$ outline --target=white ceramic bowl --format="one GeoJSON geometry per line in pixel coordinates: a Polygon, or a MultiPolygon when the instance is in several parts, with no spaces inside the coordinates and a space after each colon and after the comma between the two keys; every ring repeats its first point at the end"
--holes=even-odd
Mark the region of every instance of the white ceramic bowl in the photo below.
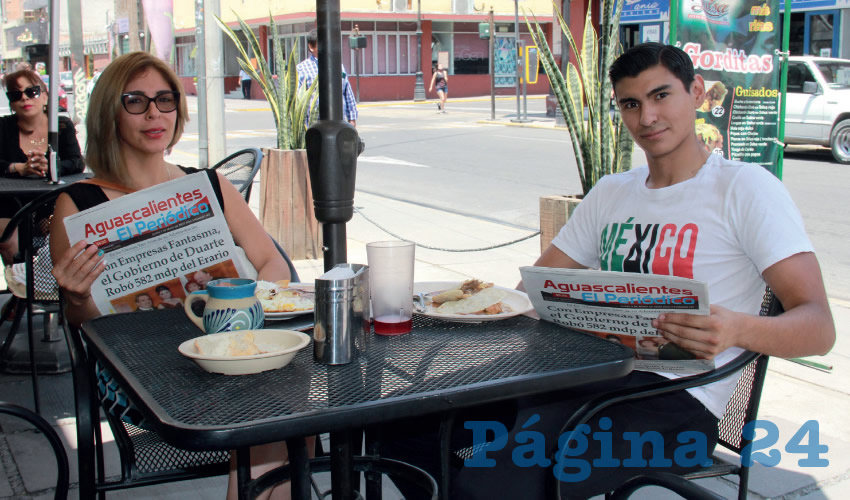
{"type": "MultiPolygon", "coordinates": [[[[261,329],[253,330],[255,344],[266,353],[248,356],[213,356],[200,354],[195,346],[194,339],[188,340],[179,345],[178,349],[180,353],[196,362],[200,367],[209,372],[230,375],[237,375],[252,374],[284,367],[293,359],[296,353],[310,343],[310,337],[304,333],[288,330],[261,329]]],[[[244,334],[246,331],[217,333],[203,337],[210,338],[244,334]]]]}

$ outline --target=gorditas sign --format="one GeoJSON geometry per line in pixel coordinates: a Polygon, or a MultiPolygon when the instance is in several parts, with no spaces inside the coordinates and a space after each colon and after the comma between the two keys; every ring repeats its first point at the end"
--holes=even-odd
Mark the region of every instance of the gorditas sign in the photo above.
{"type": "Polygon", "coordinates": [[[708,151],[718,153],[729,159],[760,164],[775,174],[780,150],[774,139],[778,136],[779,105],[780,59],[776,52],[780,45],[778,0],[759,1],[751,0],[684,0],[676,6],[677,31],[673,34],[677,44],[690,56],[697,74],[702,76],[706,85],[706,100],[698,110],[696,124],[697,135],[703,140],[708,151]]]}

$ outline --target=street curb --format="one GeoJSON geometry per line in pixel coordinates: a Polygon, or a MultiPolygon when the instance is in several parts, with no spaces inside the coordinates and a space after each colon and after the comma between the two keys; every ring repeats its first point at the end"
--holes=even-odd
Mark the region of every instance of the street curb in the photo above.
{"type": "Polygon", "coordinates": [[[530,128],[567,131],[567,127],[559,127],[555,125],[548,125],[548,124],[529,122],[531,123],[519,123],[507,121],[493,120],[480,120],[476,123],[483,124],[500,125],[504,126],[524,128],[530,128]]]}
{"type": "MultiPolygon", "coordinates": [[[[358,108],[368,108],[387,107],[403,105],[433,105],[439,99],[431,99],[423,101],[389,101],[367,102],[358,103],[358,108]]],[[[451,99],[451,103],[480,102],[486,102],[490,100],[489,96],[483,97],[451,99]]],[[[238,112],[258,112],[271,111],[271,107],[263,107],[261,108],[236,108],[230,109],[226,107],[227,111],[238,112]]],[[[501,101],[515,100],[516,96],[500,96],[495,99],[501,101]]],[[[530,100],[535,99],[545,99],[546,95],[533,95],[526,98],[530,100]]]]}

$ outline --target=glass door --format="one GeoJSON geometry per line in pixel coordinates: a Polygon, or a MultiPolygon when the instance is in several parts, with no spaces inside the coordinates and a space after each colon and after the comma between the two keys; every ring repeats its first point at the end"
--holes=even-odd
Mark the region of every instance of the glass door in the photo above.
{"type": "Polygon", "coordinates": [[[839,57],[839,52],[840,14],[838,10],[827,10],[823,11],[814,11],[806,12],[805,21],[805,31],[806,35],[804,47],[804,54],[809,55],[825,57],[839,57]]]}

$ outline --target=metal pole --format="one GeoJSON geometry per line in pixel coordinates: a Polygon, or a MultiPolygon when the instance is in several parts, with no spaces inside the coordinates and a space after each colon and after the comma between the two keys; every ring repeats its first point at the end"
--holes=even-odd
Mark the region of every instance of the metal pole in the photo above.
{"type": "Polygon", "coordinates": [[[60,9],[59,0],[50,0],[49,9],[50,20],[49,27],[50,32],[47,67],[48,72],[51,76],[49,81],[48,90],[49,99],[48,104],[48,173],[47,180],[51,183],[59,183],[58,159],[57,155],[58,149],[58,98],[59,78],[58,49],[60,41],[60,9]]]}
{"type": "Polygon", "coordinates": [[[516,59],[515,63],[516,67],[516,93],[517,115],[517,121],[521,121],[520,108],[520,91],[521,93],[520,84],[521,73],[520,64],[520,54],[519,56],[520,44],[519,26],[518,15],[518,0],[514,0],[515,6],[515,47],[516,59]]]}
{"type": "Polygon", "coordinates": [[[354,61],[356,77],[357,87],[356,97],[356,101],[359,105],[360,101],[360,62],[361,52],[360,54],[361,49],[357,48],[355,51],[355,61],[354,61]]]}
{"type": "Polygon", "coordinates": [[[421,102],[426,100],[426,96],[424,86],[424,79],[421,66],[422,52],[422,40],[421,17],[421,0],[417,0],[417,32],[416,30],[417,42],[416,67],[416,71],[414,91],[414,102],[421,102]]]}
{"type": "Polygon", "coordinates": [[[198,111],[198,125],[199,141],[198,145],[199,155],[199,167],[205,168],[209,165],[208,136],[207,130],[206,83],[205,34],[204,9],[205,7],[204,0],[196,0],[195,4],[196,12],[196,31],[197,62],[196,77],[197,103],[198,111]]]}
{"type": "Polygon", "coordinates": [[[526,68],[525,68],[527,60],[527,52],[524,50],[523,52],[525,59],[522,59],[523,63],[522,62],[523,76],[522,83],[523,105],[523,114],[521,118],[522,121],[528,121],[527,114],[527,84],[528,76],[526,68]]]}
{"type": "Polygon", "coordinates": [[[491,110],[491,120],[495,120],[495,68],[494,64],[495,52],[495,39],[494,12],[492,4],[489,13],[489,31],[490,35],[489,44],[489,55],[490,77],[491,110]]]}
{"type": "Polygon", "coordinates": [[[204,38],[203,42],[205,46],[205,88],[206,124],[208,131],[208,163],[214,163],[226,157],[226,137],[224,127],[224,88],[223,81],[224,77],[223,48],[222,44],[223,36],[216,23],[215,18],[220,12],[220,0],[204,0],[204,38]]]}
{"type": "Polygon", "coordinates": [[[328,120],[343,121],[342,86],[340,35],[341,31],[340,8],[340,0],[330,0],[328,1],[317,1],[317,20],[319,83],[319,110],[320,120],[328,120]]]}

